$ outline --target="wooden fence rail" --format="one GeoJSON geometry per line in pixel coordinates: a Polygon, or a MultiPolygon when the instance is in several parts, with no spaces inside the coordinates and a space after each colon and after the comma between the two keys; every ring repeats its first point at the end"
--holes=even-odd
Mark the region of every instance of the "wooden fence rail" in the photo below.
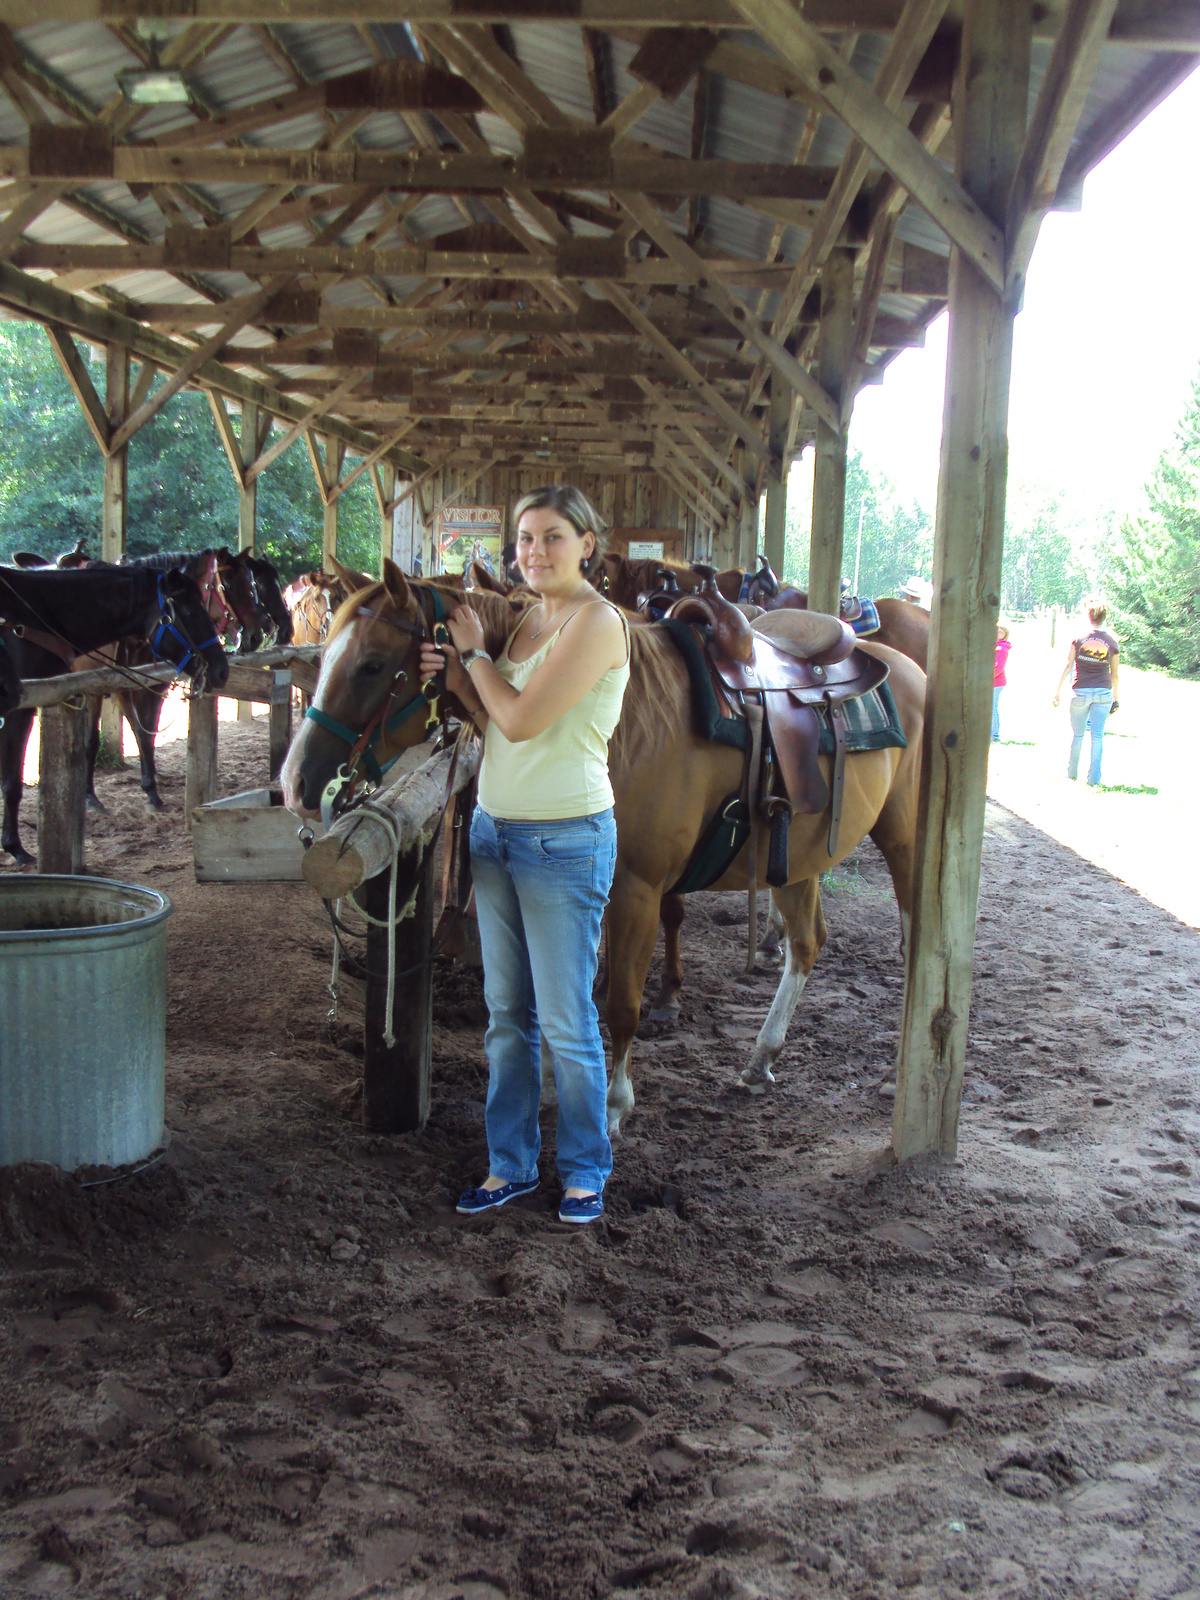
{"type": "MultiPolygon", "coordinates": [[[[102,668],[25,682],[19,707],[39,709],[41,725],[40,768],[38,791],[38,871],[44,873],[78,873],[83,870],[86,773],[87,698],[152,685],[170,685],[177,669],[165,664],[136,669],[136,674],[113,668],[102,668]]],[[[315,688],[321,645],[273,647],[250,655],[231,658],[229,679],[219,696],[206,694],[189,698],[185,793],[185,821],[190,832],[193,808],[217,798],[217,698],[257,701],[269,705],[269,775],[273,780],[282,765],[291,736],[292,689],[294,685],[309,693],[315,688]]]]}

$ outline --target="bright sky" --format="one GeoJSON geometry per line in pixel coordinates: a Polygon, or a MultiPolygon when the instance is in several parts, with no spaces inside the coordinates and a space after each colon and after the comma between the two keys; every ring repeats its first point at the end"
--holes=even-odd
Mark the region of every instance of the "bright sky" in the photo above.
{"type": "MultiPolygon", "coordinates": [[[[1029,272],[1024,309],[1016,321],[1010,416],[1010,495],[1063,488],[1075,510],[1134,509],[1161,452],[1170,442],[1200,365],[1200,294],[1196,294],[1200,217],[1186,179],[1188,154],[1200,145],[1200,71],[1159,107],[1086,179],[1081,213],[1051,213],[1043,223],[1029,272]]],[[[931,511],[935,503],[945,361],[946,317],[930,329],[924,349],[904,352],[893,362],[881,387],[864,389],[857,398],[850,438],[870,467],[891,479],[904,498],[914,497],[931,511]]]]}

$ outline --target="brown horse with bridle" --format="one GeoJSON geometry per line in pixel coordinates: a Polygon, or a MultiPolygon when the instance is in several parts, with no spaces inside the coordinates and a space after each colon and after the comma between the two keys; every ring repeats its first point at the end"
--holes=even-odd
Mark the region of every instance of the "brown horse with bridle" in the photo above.
{"type": "MultiPolygon", "coordinates": [[[[694,729],[688,669],[665,627],[648,626],[631,630],[631,673],[624,709],[609,752],[618,834],[618,861],[607,914],[609,957],[607,1020],[613,1045],[608,1118],[613,1132],[633,1106],[630,1057],[665,888],[677,882],[716,811],[743,779],[743,754],[700,737],[694,729]]],[[[287,806],[306,818],[318,815],[324,791],[366,736],[380,765],[427,737],[432,728],[420,681],[419,648],[431,635],[438,612],[465,603],[481,616],[488,652],[498,656],[513,626],[513,612],[502,597],[409,579],[388,560],[380,583],[358,574],[359,586],[333,617],[313,705],[317,718],[303,722],[280,774],[287,806]]],[[[910,914],[925,681],[919,670],[896,652],[868,643],[861,648],[890,667],[890,687],[908,746],[847,755],[841,829],[833,856],[827,817],[796,813],[786,837],[786,882],[772,891],[786,927],[787,953],[780,984],[743,1076],[749,1082],[769,1083],[795,1006],[827,934],[818,894],[819,877],[870,835],[886,858],[906,933],[910,914]]],[[[768,865],[768,830],[755,823],[749,843],[711,888],[718,891],[745,888],[752,849],[762,876],[768,865]]],[[[820,758],[828,779],[830,758],[820,758]]]]}

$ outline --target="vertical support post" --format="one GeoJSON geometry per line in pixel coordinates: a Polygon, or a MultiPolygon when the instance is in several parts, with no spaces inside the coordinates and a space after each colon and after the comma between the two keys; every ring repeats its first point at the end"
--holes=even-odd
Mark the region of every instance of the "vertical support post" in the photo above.
{"type": "Polygon", "coordinates": [[[79,874],[84,869],[87,711],[62,703],[40,709],[37,871],[44,874],[79,874]]]}
{"type": "MultiPolygon", "coordinates": [[[[395,943],[396,970],[407,974],[397,987],[390,1021],[396,1042],[389,1047],[382,1038],[387,1028],[387,929],[371,924],[368,929],[366,963],[368,973],[365,998],[363,1122],[368,1131],[385,1134],[407,1133],[425,1126],[430,1108],[432,1008],[433,856],[413,851],[400,856],[397,902],[403,906],[416,875],[417,889],[413,914],[397,925],[395,943]]],[[[388,874],[382,873],[364,885],[364,908],[373,918],[386,919],[388,908],[388,874]]]]}
{"type": "MultiPolygon", "coordinates": [[[[328,571],[331,560],[337,557],[338,498],[332,500],[325,498],[323,510],[323,544],[322,567],[328,571]]],[[[326,436],[324,442],[324,480],[326,492],[338,482],[345,450],[344,444],[331,436],[326,436]]]]}
{"type": "MultiPolygon", "coordinates": [[[[957,249],[951,257],[947,372],[934,552],[934,595],[923,743],[914,896],[893,1125],[893,1147],[898,1160],[924,1153],[955,1154],[966,1046],[985,807],[995,629],[999,606],[1007,464],[1007,421],[1014,312],[957,249]]],[[[960,71],[954,101],[958,179],[986,214],[1002,223],[1026,128],[1031,30],[1030,7],[1007,0],[966,0],[960,71]]]]}
{"type": "Polygon", "coordinates": [[[759,503],[748,486],[742,502],[741,515],[738,539],[738,556],[736,564],[748,569],[756,569],[759,544],[759,503]]]}
{"type": "Polygon", "coordinates": [[[782,476],[778,477],[768,470],[766,481],[766,500],[763,548],[773,570],[779,577],[784,575],[788,465],[786,458],[787,435],[792,401],[792,389],[778,373],[771,376],[769,415],[769,443],[772,454],[780,460],[782,476]]]}
{"type": "MultiPolygon", "coordinates": [[[[256,459],[259,434],[259,409],[256,403],[243,400],[241,414],[240,455],[243,472],[238,496],[238,548],[240,552],[254,552],[256,544],[257,477],[246,483],[244,470],[256,459]]],[[[253,701],[238,701],[238,722],[252,722],[254,712],[253,701]]]]}
{"type": "Polygon", "coordinates": [[[394,465],[385,462],[381,463],[378,483],[380,496],[381,532],[380,544],[381,556],[380,573],[384,572],[382,563],[383,559],[395,560],[395,521],[396,511],[388,509],[395,495],[396,469],[394,465]]]}
{"type": "Polygon", "coordinates": [[[188,703],[189,707],[185,784],[185,820],[187,831],[191,831],[193,809],[213,801],[217,795],[218,722],[218,700],[216,696],[192,696],[188,703]]]}
{"type": "MultiPolygon", "coordinates": [[[[101,560],[118,563],[126,550],[128,443],[105,457],[102,507],[101,560]]],[[[110,344],[106,349],[106,415],[113,431],[127,418],[129,404],[130,361],[128,347],[110,344]]],[[[101,706],[101,736],[114,764],[123,768],[123,717],[116,696],[105,696],[101,706]]]]}
{"type": "MultiPolygon", "coordinates": [[[[816,437],[808,590],[810,609],[837,615],[842,572],[847,451],[847,421],[843,412],[842,426],[836,430],[818,418],[816,437]]],[[[821,303],[818,342],[819,383],[841,408],[853,357],[854,256],[851,250],[836,248],[831,251],[821,272],[821,303]]]]}
{"type": "Polygon", "coordinates": [[[292,728],[292,684],[290,668],[274,670],[269,705],[269,776],[272,783],[279,774],[291,742],[292,728]]]}

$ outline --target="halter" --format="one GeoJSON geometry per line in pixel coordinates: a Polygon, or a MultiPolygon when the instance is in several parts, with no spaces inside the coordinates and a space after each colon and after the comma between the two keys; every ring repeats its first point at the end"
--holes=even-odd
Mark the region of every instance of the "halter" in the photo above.
{"type": "Polygon", "coordinates": [[[149,642],[158,659],[166,660],[159,646],[166,636],[170,636],[183,645],[185,653],[182,661],[176,664],[179,671],[184,671],[190,662],[203,660],[200,653],[213,647],[221,649],[220,639],[215,629],[209,638],[198,643],[185,634],[176,623],[173,603],[165,593],[164,585],[166,573],[159,573],[157,580],[157,593],[160,610],[160,622],[149,642]]]}
{"type": "MultiPolygon", "coordinates": [[[[424,708],[431,708],[436,716],[439,683],[437,678],[429,679],[414,696],[395,710],[391,711],[397,688],[407,672],[402,664],[396,671],[380,708],[360,732],[311,705],[304,716],[350,746],[350,755],[323,792],[321,807],[323,821],[327,829],[334,815],[349,804],[359,781],[356,769],[360,760],[371,783],[378,787],[389,770],[400,759],[401,751],[381,765],[375,747],[424,708]],[[344,788],[350,792],[342,797],[344,788]]],[[[445,633],[445,604],[437,589],[416,590],[421,618],[419,625],[359,606],[357,615],[384,622],[417,639],[431,637],[437,644],[439,631],[445,633]],[[431,629],[419,597],[426,593],[430,596],[434,619],[431,629]]]]}

